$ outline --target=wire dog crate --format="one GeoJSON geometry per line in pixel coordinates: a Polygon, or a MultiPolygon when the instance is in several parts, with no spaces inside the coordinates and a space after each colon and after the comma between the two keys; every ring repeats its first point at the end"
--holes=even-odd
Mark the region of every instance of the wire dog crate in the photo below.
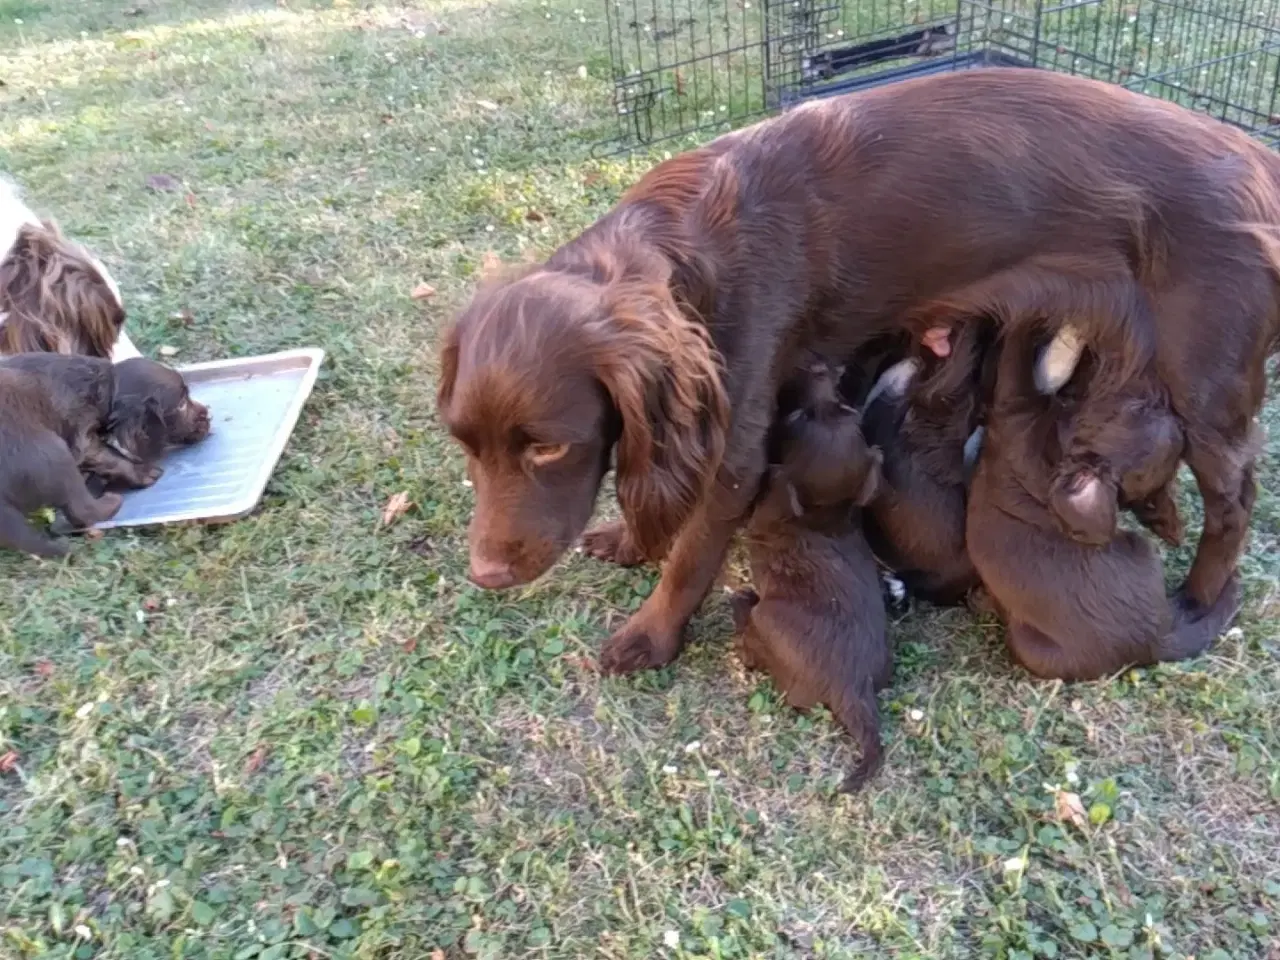
{"type": "Polygon", "coordinates": [[[677,137],[726,129],[805,100],[927,74],[984,66],[1045,68],[1104,80],[1180,103],[1239,126],[1273,146],[1280,144],[1280,0],[829,0],[606,0],[618,130],[602,152],[630,149],[677,137]]]}

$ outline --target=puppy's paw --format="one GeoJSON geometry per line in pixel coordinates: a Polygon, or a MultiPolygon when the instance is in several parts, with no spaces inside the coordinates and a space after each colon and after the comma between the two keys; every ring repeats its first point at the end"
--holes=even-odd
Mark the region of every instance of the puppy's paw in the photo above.
{"type": "Polygon", "coordinates": [[[642,612],[634,616],[605,642],[600,655],[600,669],[603,674],[624,675],[646,669],[658,668],[674,660],[680,650],[680,637],[678,632],[647,624],[642,612]]]}
{"type": "Polygon", "coordinates": [[[1072,324],[1064,324],[1052,340],[1040,353],[1036,361],[1034,372],[1034,382],[1039,392],[1046,395],[1055,394],[1069,381],[1074,373],[1085,348],[1084,340],[1072,324]]]}
{"type": "Polygon", "coordinates": [[[106,492],[95,501],[95,508],[93,522],[97,523],[109,520],[117,514],[123,503],[123,497],[116,493],[106,492]]]}
{"type": "Polygon", "coordinates": [[[624,521],[615,521],[594,528],[586,532],[582,537],[581,546],[582,551],[593,558],[623,566],[634,566],[643,563],[646,559],[631,539],[629,532],[624,521]]]}
{"type": "Polygon", "coordinates": [[[873,402],[882,397],[892,400],[902,398],[921,369],[921,361],[916,358],[907,358],[892,365],[878,378],[864,401],[864,409],[871,406],[873,402]]]}
{"type": "Polygon", "coordinates": [[[135,472],[137,483],[140,488],[146,488],[155,484],[161,477],[164,473],[164,469],[157,464],[139,464],[135,472]]]}

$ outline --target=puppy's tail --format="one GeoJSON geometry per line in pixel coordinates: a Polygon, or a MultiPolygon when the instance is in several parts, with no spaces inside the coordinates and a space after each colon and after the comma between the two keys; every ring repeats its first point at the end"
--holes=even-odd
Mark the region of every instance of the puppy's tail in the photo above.
{"type": "Polygon", "coordinates": [[[65,556],[69,548],[65,543],[54,540],[42,534],[32,527],[20,511],[7,503],[0,503],[0,547],[26,552],[40,557],[55,558],[65,556]]]}
{"type": "Polygon", "coordinates": [[[1206,613],[1193,620],[1180,605],[1175,605],[1174,624],[1170,632],[1157,646],[1155,660],[1165,662],[1178,661],[1196,656],[1208,649],[1222,632],[1228,628],[1241,608],[1241,591],[1238,575],[1233,575],[1227,582],[1219,597],[1206,613]]]}
{"type": "Polygon", "coordinates": [[[879,770],[883,764],[883,753],[875,695],[871,680],[867,677],[857,690],[849,693],[837,711],[837,718],[860,747],[862,756],[859,762],[845,777],[839,789],[842,793],[854,793],[860,790],[879,770]]]}

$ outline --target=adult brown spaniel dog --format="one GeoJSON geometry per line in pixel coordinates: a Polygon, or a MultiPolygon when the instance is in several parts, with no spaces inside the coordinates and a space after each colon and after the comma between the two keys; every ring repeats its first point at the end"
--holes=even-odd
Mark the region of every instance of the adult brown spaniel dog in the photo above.
{"type": "Polygon", "coordinates": [[[1266,357],[1277,346],[1280,160],[1242,132],[1184,108],[1098,82],[1033,70],[998,68],[916,79],[806,105],[669,160],[648,172],[609,213],[534,269],[481,288],[444,338],[438,401],[443,423],[466,450],[477,503],[469,531],[472,581],[491,589],[523,584],[543,574],[584,530],[615,447],[618,495],[626,521],[587,535],[591,552],[621,560],[666,558],[661,582],[639,610],[604,645],[601,668],[620,673],[667,663],[680,652],[683,629],[714,580],[733,535],[757,494],[778,387],[806,348],[831,357],[849,356],[872,337],[905,327],[942,353],[935,329],[959,315],[992,315],[1008,326],[1046,315],[1070,318],[1070,333],[1093,347],[1107,376],[1129,376],[1152,360],[1188,433],[1185,455],[1204,498],[1206,521],[1193,567],[1179,598],[1191,618],[1210,608],[1234,573],[1254,498],[1251,423],[1264,398],[1266,357]]]}

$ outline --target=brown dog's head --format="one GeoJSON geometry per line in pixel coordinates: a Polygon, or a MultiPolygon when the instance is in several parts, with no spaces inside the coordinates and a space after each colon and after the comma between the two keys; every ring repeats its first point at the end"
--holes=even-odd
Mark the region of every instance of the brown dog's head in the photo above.
{"type": "Polygon", "coordinates": [[[650,557],[660,556],[702,496],[722,460],[728,413],[717,356],[704,327],[682,314],[669,289],[669,268],[659,260],[640,273],[600,267],[590,277],[537,268],[521,277],[482,288],[443,339],[438,402],[441,419],[465,451],[477,501],[469,531],[472,581],[485,588],[502,588],[526,583],[542,575],[580,535],[593,511],[596,495],[616,445],[618,497],[639,546],[650,557]]]}
{"type": "Polygon", "coordinates": [[[24,352],[47,352],[109,358],[126,317],[119,289],[104,266],[85,250],[61,234],[54,224],[21,223],[9,251],[0,251],[0,354],[11,355],[24,352]]]}
{"type": "Polygon", "coordinates": [[[880,488],[883,457],[880,449],[869,446],[862,431],[862,418],[859,412],[843,403],[837,388],[844,370],[824,362],[816,362],[793,379],[802,381],[801,387],[793,389],[799,398],[799,405],[783,418],[779,426],[777,444],[781,466],[774,473],[777,482],[785,483],[789,515],[802,517],[809,511],[838,506],[866,506],[874,500],[880,488]]]}
{"type": "Polygon", "coordinates": [[[210,415],[207,407],[191,399],[187,385],[180,373],[159,363],[143,358],[134,358],[115,365],[115,387],[108,430],[116,444],[127,453],[144,462],[157,462],[168,447],[189,445],[203,440],[210,431],[210,415]]]}

